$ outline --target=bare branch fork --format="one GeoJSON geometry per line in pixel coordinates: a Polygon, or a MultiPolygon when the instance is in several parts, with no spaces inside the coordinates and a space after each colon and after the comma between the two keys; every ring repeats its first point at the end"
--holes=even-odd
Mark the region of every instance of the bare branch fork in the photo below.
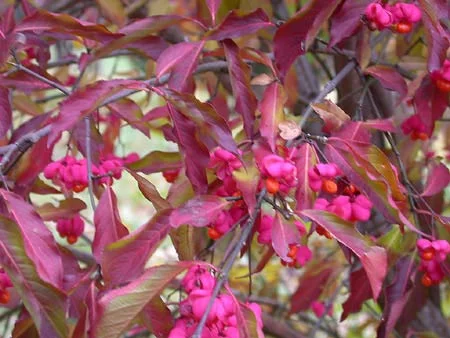
{"type": "Polygon", "coordinates": [[[232,251],[228,257],[223,268],[218,277],[210,299],[203,315],[192,337],[193,338],[201,338],[203,329],[206,323],[207,318],[218,295],[221,289],[227,280],[230,272],[235,260],[248,238],[250,234],[261,208],[264,198],[266,194],[266,190],[264,189],[259,193],[256,205],[250,217],[243,228],[242,232],[237,242],[232,251]]]}

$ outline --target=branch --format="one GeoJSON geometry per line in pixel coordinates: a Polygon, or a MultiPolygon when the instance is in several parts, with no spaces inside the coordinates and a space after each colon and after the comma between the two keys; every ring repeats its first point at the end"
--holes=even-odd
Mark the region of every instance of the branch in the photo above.
{"type": "Polygon", "coordinates": [[[193,338],[201,338],[203,329],[206,323],[207,318],[218,295],[222,287],[228,278],[229,273],[237,256],[238,256],[241,249],[247,240],[250,234],[254,224],[260,211],[263,200],[266,193],[264,188],[259,194],[256,205],[254,209],[252,214],[243,229],[239,239],[226,261],[224,267],[218,276],[216,284],[214,288],[210,299],[203,315],[192,337],[193,338]]]}

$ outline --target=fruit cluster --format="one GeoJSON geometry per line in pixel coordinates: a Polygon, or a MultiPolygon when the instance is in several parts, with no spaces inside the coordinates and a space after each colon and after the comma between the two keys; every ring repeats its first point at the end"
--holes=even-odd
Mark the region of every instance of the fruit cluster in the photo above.
{"type": "Polygon", "coordinates": [[[56,228],[58,232],[61,237],[66,239],[69,244],[73,244],[77,242],[78,238],[83,234],[85,225],[84,221],[78,214],[70,218],[64,218],[58,219],[56,228]]]}
{"type": "MultiPolygon", "coordinates": [[[[88,185],[88,176],[87,161],[85,158],[81,159],[77,159],[72,156],[67,156],[59,160],[48,164],[44,171],[44,176],[48,179],[52,180],[55,184],[59,185],[66,189],[77,193],[83,191],[88,185]]],[[[124,158],[120,158],[113,155],[106,156],[100,161],[99,165],[92,165],[92,174],[99,179],[96,181],[101,184],[108,184],[112,183],[112,179],[120,179],[124,165],[136,161],[138,157],[137,153],[133,153],[124,158]]]]}
{"type": "MultiPolygon", "coordinates": [[[[370,217],[373,204],[368,198],[361,193],[359,189],[349,182],[335,163],[319,163],[308,171],[309,182],[310,188],[314,191],[322,193],[322,197],[316,199],[314,206],[315,209],[328,211],[337,215],[341,218],[350,222],[363,221],[367,221],[370,217]]],[[[316,229],[318,234],[323,235],[328,238],[332,238],[330,233],[318,225],[316,229]]]]}
{"type": "Polygon", "coordinates": [[[222,210],[216,219],[208,228],[208,235],[211,239],[215,240],[221,237],[226,233],[246,214],[247,208],[244,201],[239,199],[241,194],[232,175],[234,170],[236,170],[242,167],[241,161],[233,154],[221,148],[216,148],[211,154],[209,167],[213,169],[221,183],[214,193],[217,195],[223,197],[235,196],[238,200],[227,210],[222,210]]]}
{"type": "Polygon", "coordinates": [[[381,30],[389,28],[398,33],[407,33],[411,32],[414,23],[420,21],[421,17],[421,10],[414,4],[410,4],[402,2],[399,2],[394,5],[384,4],[377,1],[367,5],[365,12],[365,18],[367,21],[369,28],[373,30],[381,30]]]}
{"type": "Polygon", "coordinates": [[[445,240],[436,240],[432,241],[422,238],[417,241],[417,246],[419,254],[421,260],[420,262],[419,271],[424,272],[421,281],[423,285],[427,287],[439,284],[445,276],[445,272],[443,270],[442,265],[450,251],[450,244],[445,240]]]}
{"type": "MultiPolygon", "coordinates": [[[[180,317],[177,319],[174,327],[169,334],[169,338],[190,337],[192,336],[210,301],[216,281],[208,269],[198,265],[190,268],[182,281],[181,286],[187,294],[187,298],[179,303],[180,317]]],[[[214,301],[211,310],[208,315],[205,327],[202,332],[202,338],[222,338],[226,337],[231,338],[239,337],[239,325],[237,313],[239,305],[232,295],[226,294],[220,294],[214,301]]],[[[246,305],[255,315],[258,327],[262,330],[261,308],[256,303],[251,303],[246,305]]]]}

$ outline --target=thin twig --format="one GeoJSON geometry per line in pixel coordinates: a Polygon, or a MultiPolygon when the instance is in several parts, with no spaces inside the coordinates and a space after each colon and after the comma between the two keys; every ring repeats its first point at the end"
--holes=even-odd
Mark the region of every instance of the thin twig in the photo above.
{"type": "Polygon", "coordinates": [[[201,338],[203,329],[206,323],[207,318],[218,295],[222,287],[228,278],[229,273],[232,267],[237,256],[238,256],[241,249],[247,240],[250,234],[254,224],[260,211],[262,203],[266,193],[264,188],[259,194],[256,205],[252,214],[243,229],[238,242],[234,247],[233,251],[229,256],[221,272],[218,277],[210,299],[203,315],[192,337],[193,338],[201,338]]]}
{"type": "Polygon", "coordinates": [[[96,208],[93,190],[93,185],[92,164],[91,144],[91,140],[90,119],[87,115],[84,119],[85,124],[86,140],[86,150],[87,164],[88,186],[88,190],[92,209],[94,212],[96,208]]]}

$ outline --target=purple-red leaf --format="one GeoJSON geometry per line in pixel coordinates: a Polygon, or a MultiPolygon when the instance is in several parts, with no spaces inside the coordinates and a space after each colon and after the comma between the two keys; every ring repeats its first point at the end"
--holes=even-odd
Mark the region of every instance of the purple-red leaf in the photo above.
{"type": "Polygon", "coordinates": [[[15,32],[53,32],[69,34],[76,36],[80,36],[92,40],[107,42],[123,36],[122,34],[115,34],[109,31],[105,26],[79,20],[67,14],[56,14],[42,10],[38,10],[31,15],[27,17],[19,24],[15,27],[15,32]]]}
{"type": "MultiPolygon", "coordinates": [[[[51,284],[45,282],[38,271],[43,260],[52,270],[52,263],[61,264],[52,255],[48,257],[41,257],[41,261],[33,260],[30,256],[30,251],[25,241],[27,239],[21,231],[23,227],[0,215],[0,263],[8,275],[11,279],[15,291],[19,294],[26,309],[32,318],[40,337],[59,338],[64,338],[69,336],[66,319],[66,298],[63,292],[51,284]]],[[[29,232],[38,232],[42,229],[36,228],[28,229],[29,232]]],[[[45,243],[41,243],[42,247],[45,247],[45,243]]],[[[42,254],[46,250],[41,250],[42,254]]]]}
{"type": "Polygon", "coordinates": [[[424,26],[424,35],[427,46],[427,57],[428,71],[431,72],[440,69],[444,61],[447,57],[447,50],[450,45],[450,37],[447,30],[442,26],[439,19],[443,16],[446,20],[448,17],[448,3],[428,0],[419,0],[420,8],[421,6],[422,19],[424,26]]]}
{"type": "Polygon", "coordinates": [[[12,110],[9,95],[10,92],[8,88],[0,87],[0,138],[1,138],[5,137],[7,133],[10,129],[12,121],[12,110]]]}
{"type": "Polygon", "coordinates": [[[181,149],[185,161],[186,175],[197,193],[206,193],[208,186],[206,174],[206,169],[209,163],[210,158],[208,149],[206,146],[198,136],[199,131],[193,121],[190,120],[176,109],[174,109],[169,103],[167,106],[171,118],[173,122],[173,131],[176,136],[176,140],[181,149]]]}
{"type": "Polygon", "coordinates": [[[303,143],[299,148],[294,158],[295,165],[296,163],[298,181],[296,193],[296,207],[295,211],[298,213],[304,209],[309,209],[313,207],[315,198],[315,193],[310,187],[309,182],[309,178],[308,171],[312,168],[317,164],[318,160],[317,154],[313,146],[307,143],[303,143]]]}
{"type": "Polygon", "coordinates": [[[107,105],[110,111],[130,124],[130,126],[142,132],[145,136],[149,137],[149,131],[150,127],[147,122],[143,121],[143,114],[141,108],[132,100],[127,98],[123,98],[123,99],[116,101],[107,105]]]}
{"type": "Polygon", "coordinates": [[[174,318],[170,310],[161,298],[162,297],[154,297],[145,307],[142,312],[140,317],[143,323],[156,338],[164,338],[169,336],[170,332],[174,325],[174,318]]]}
{"type": "Polygon", "coordinates": [[[281,215],[278,212],[275,217],[273,222],[271,235],[272,239],[272,246],[274,250],[277,254],[283,261],[290,262],[293,260],[287,256],[289,252],[289,244],[299,243],[300,239],[300,234],[298,230],[294,224],[290,222],[284,222],[281,215]]]}
{"type": "Polygon", "coordinates": [[[429,135],[431,135],[434,129],[435,122],[441,118],[448,105],[449,99],[449,94],[438,89],[429,77],[425,77],[422,81],[414,96],[413,100],[417,114],[418,114],[425,127],[425,132],[429,135]]]}
{"type": "Polygon", "coordinates": [[[372,297],[372,290],[366,273],[363,267],[357,270],[352,272],[350,276],[350,294],[347,300],[343,305],[343,312],[341,317],[341,321],[345,320],[349,314],[359,312],[364,302],[372,297]]]}
{"type": "Polygon", "coordinates": [[[314,265],[309,266],[300,279],[298,288],[292,296],[290,303],[290,313],[297,313],[309,309],[313,302],[318,299],[328,282],[333,273],[335,266],[329,262],[319,262],[314,265]]]}
{"type": "Polygon", "coordinates": [[[360,260],[367,274],[368,279],[370,283],[374,299],[378,298],[385,277],[387,273],[387,254],[384,248],[372,245],[368,240],[355,230],[353,223],[348,222],[340,218],[336,215],[322,210],[317,210],[312,209],[308,210],[303,210],[301,214],[307,217],[330,232],[335,237],[337,241],[341,243],[351,250],[360,260]]]}
{"type": "Polygon", "coordinates": [[[104,250],[107,245],[116,241],[127,235],[128,235],[128,230],[121,222],[121,221],[117,206],[117,199],[111,187],[108,184],[99,201],[97,208],[95,209],[94,216],[95,234],[92,246],[93,255],[100,264],[104,250]]]}
{"type": "Polygon", "coordinates": [[[228,64],[228,68],[230,76],[233,94],[236,99],[236,111],[243,117],[244,129],[248,138],[253,139],[253,134],[255,117],[255,113],[257,108],[257,100],[250,86],[251,72],[250,68],[242,59],[239,54],[239,47],[231,40],[225,40],[223,43],[225,54],[228,64]]]}
{"type": "Polygon", "coordinates": [[[287,96],[282,85],[278,82],[274,82],[269,85],[265,91],[259,106],[259,110],[261,113],[261,118],[260,131],[262,136],[266,138],[273,152],[275,152],[276,145],[276,141],[278,134],[278,126],[284,119],[284,106],[287,100],[287,96]]]}
{"type": "Polygon", "coordinates": [[[7,205],[9,211],[12,217],[16,222],[19,228],[24,243],[26,254],[36,266],[36,270],[40,278],[57,288],[62,288],[63,276],[63,269],[60,254],[52,234],[43,222],[31,205],[23,200],[17,194],[0,189],[0,193],[7,205]]]}
{"type": "Polygon", "coordinates": [[[159,80],[166,73],[171,72],[170,78],[168,83],[169,87],[178,91],[185,91],[190,76],[191,76],[197,65],[199,56],[206,41],[201,41],[199,42],[182,42],[171,46],[162,52],[157,62],[156,75],[159,80]]]}
{"type": "Polygon", "coordinates": [[[232,11],[219,26],[206,33],[205,38],[209,40],[221,40],[234,38],[254,33],[261,29],[275,26],[270,20],[267,15],[262,9],[258,8],[255,11],[245,15],[240,15],[237,11],[232,11]]]}
{"type": "Polygon", "coordinates": [[[397,262],[395,270],[396,272],[395,278],[390,285],[386,287],[385,294],[385,304],[381,323],[377,331],[377,337],[382,338],[389,337],[389,335],[394,329],[396,323],[402,314],[406,304],[412,291],[412,283],[410,279],[414,264],[413,260],[408,256],[402,258],[397,262]]]}
{"type": "Polygon", "coordinates": [[[149,174],[157,172],[161,172],[167,170],[172,170],[181,168],[182,164],[182,160],[181,155],[177,152],[172,152],[154,151],[142,157],[137,161],[132,163],[126,166],[133,170],[141,172],[145,174],[149,174]]]}
{"type": "Polygon", "coordinates": [[[321,118],[324,122],[323,131],[329,133],[341,128],[344,124],[350,120],[350,116],[349,116],[336,104],[329,100],[324,100],[324,102],[311,104],[311,106],[314,110],[321,118]]]}
{"type": "Polygon", "coordinates": [[[122,333],[133,321],[145,307],[154,297],[159,295],[169,282],[192,265],[192,262],[179,262],[171,265],[168,264],[150,268],[144,274],[127,285],[107,292],[99,298],[97,308],[99,315],[97,320],[94,325],[93,331],[96,338],[107,338],[116,337],[122,333]]]}
{"type": "Polygon", "coordinates": [[[431,196],[436,194],[445,189],[450,183],[450,172],[446,165],[439,163],[431,168],[428,177],[424,190],[420,196],[431,196]]]}
{"type": "Polygon", "coordinates": [[[36,209],[37,212],[44,221],[56,221],[61,218],[69,218],[80,212],[82,210],[86,208],[86,205],[81,199],[71,197],[63,200],[56,206],[51,203],[47,203],[41,206],[36,209]]]}
{"type": "Polygon", "coordinates": [[[219,214],[229,203],[225,198],[213,195],[203,195],[195,197],[182,206],[173,211],[170,216],[170,225],[175,228],[185,224],[198,227],[205,227],[214,221],[219,214]]]}
{"type": "Polygon", "coordinates": [[[169,217],[170,211],[166,210],[157,214],[148,222],[128,235],[106,246],[104,249],[102,257],[102,272],[106,286],[112,288],[137,278],[141,275],[144,270],[146,262],[162,240],[166,237],[170,230],[169,217]]]}
{"type": "Polygon", "coordinates": [[[216,22],[216,15],[221,3],[221,0],[206,0],[206,3],[211,15],[212,23],[214,26],[216,22]]]}
{"type": "Polygon", "coordinates": [[[200,139],[210,148],[216,146],[220,146],[225,149],[236,154],[237,152],[237,146],[231,134],[231,131],[227,123],[216,111],[211,104],[200,102],[194,95],[181,93],[164,87],[152,88],[157,94],[161,96],[177,110],[177,111],[196,124],[200,139]]]}
{"type": "Polygon", "coordinates": [[[112,96],[122,90],[129,87],[144,89],[146,87],[142,82],[130,80],[113,80],[109,81],[99,81],[82,88],[81,88],[74,92],[60,104],[60,112],[53,124],[52,130],[48,140],[50,144],[55,142],[62,131],[68,130],[75,126],[80,119],[96,110],[103,104],[104,100],[112,96]]]}
{"type": "Polygon", "coordinates": [[[280,27],[277,31],[274,38],[274,53],[277,67],[283,79],[290,67],[297,57],[304,54],[318,33],[320,28],[327,20],[342,0],[311,0],[299,12],[280,27]]]}
{"type": "Polygon", "coordinates": [[[353,0],[349,1],[343,1],[342,5],[338,8],[336,12],[332,15],[331,19],[330,40],[329,47],[334,46],[352,35],[357,29],[361,24],[361,16],[364,12],[368,4],[370,4],[372,0],[353,0]]]}
{"type": "Polygon", "coordinates": [[[405,80],[398,72],[398,71],[391,67],[380,65],[374,65],[366,68],[365,73],[370,75],[379,80],[384,88],[398,92],[400,95],[400,100],[406,96],[407,92],[407,85],[405,80]]]}
{"type": "Polygon", "coordinates": [[[142,176],[136,173],[131,170],[128,170],[129,174],[131,174],[137,182],[139,189],[146,199],[150,201],[153,205],[157,211],[163,210],[171,208],[170,203],[166,199],[162,198],[155,185],[142,176]]]}

